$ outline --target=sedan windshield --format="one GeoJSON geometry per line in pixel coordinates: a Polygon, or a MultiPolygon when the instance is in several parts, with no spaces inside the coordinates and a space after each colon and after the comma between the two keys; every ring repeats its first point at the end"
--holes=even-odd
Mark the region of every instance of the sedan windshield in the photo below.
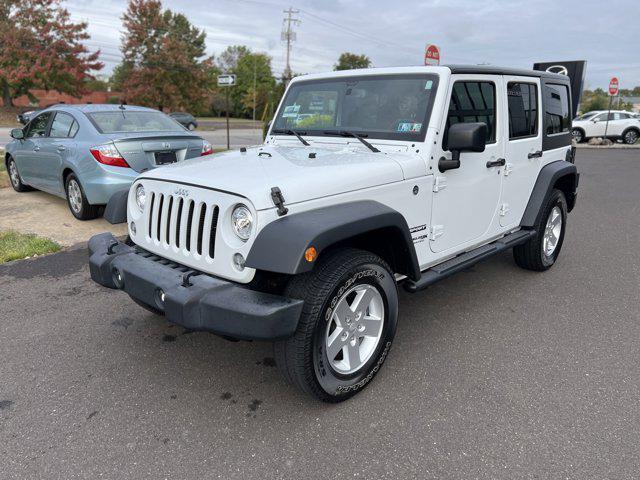
{"type": "Polygon", "coordinates": [[[292,130],[305,135],[346,136],[357,135],[368,138],[419,141],[424,139],[437,86],[437,76],[432,74],[408,74],[404,75],[373,75],[319,80],[301,81],[291,85],[276,117],[272,132],[279,134],[292,130]]]}
{"type": "Polygon", "coordinates": [[[112,111],[94,112],[87,114],[100,133],[142,132],[153,131],[180,131],[185,129],[180,124],[168,116],[160,112],[148,111],[112,111]]]}

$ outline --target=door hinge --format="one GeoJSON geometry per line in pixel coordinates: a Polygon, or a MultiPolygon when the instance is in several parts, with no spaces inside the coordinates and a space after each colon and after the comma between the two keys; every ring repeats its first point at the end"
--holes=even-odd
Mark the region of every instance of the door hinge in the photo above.
{"type": "Polygon", "coordinates": [[[504,167],[504,175],[507,176],[511,173],[513,169],[513,165],[510,163],[506,163],[504,167]]]}
{"type": "Polygon", "coordinates": [[[502,203],[499,210],[499,215],[503,217],[508,213],[510,209],[507,203],[502,203]]]}
{"type": "Polygon", "coordinates": [[[430,227],[429,236],[429,240],[435,240],[444,234],[444,225],[434,225],[430,227]]]}
{"type": "Polygon", "coordinates": [[[446,188],[447,183],[446,181],[446,177],[442,176],[436,176],[434,180],[433,188],[432,192],[438,192],[443,189],[446,188]]]}

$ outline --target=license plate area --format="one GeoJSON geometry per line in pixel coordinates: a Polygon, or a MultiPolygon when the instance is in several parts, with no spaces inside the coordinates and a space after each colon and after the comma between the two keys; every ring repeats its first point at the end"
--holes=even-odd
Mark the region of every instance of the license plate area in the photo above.
{"type": "Polygon", "coordinates": [[[155,152],[155,159],[156,165],[164,165],[173,163],[177,162],[176,152],[171,151],[169,152],[155,152]]]}

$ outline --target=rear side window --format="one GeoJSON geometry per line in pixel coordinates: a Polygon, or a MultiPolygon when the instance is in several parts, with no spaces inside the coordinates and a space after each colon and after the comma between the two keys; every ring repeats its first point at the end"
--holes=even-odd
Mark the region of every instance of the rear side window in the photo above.
{"type": "Polygon", "coordinates": [[[77,126],[74,132],[72,132],[75,121],[71,115],[64,113],[58,112],[54,118],[51,128],[50,133],[50,137],[57,138],[65,138],[74,136],[77,130],[77,126]]]}
{"type": "Polygon", "coordinates": [[[27,138],[35,137],[36,138],[45,136],[47,127],[51,114],[51,112],[47,112],[37,116],[30,122],[28,130],[25,136],[27,138]]]}
{"type": "Polygon", "coordinates": [[[87,114],[100,133],[141,132],[156,131],[184,131],[184,127],[167,115],[161,112],[131,111],[122,110],[124,111],[113,111],[95,112],[87,114]]]}
{"type": "Polygon", "coordinates": [[[447,136],[449,127],[454,124],[459,123],[464,123],[483,122],[487,124],[488,132],[486,143],[494,143],[496,139],[496,115],[495,92],[495,84],[491,82],[469,81],[459,81],[454,84],[448,112],[447,123],[445,128],[443,146],[446,151],[447,147],[447,136]]]}
{"type": "Polygon", "coordinates": [[[547,135],[557,134],[569,131],[571,126],[571,118],[569,104],[569,95],[567,86],[563,85],[546,83],[544,87],[545,91],[545,126],[547,135]]]}
{"type": "Polygon", "coordinates": [[[538,132],[538,106],[537,87],[535,84],[510,82],[507,87],[509,123],[509,138],[513,139],[536,136],[538,132]]]}

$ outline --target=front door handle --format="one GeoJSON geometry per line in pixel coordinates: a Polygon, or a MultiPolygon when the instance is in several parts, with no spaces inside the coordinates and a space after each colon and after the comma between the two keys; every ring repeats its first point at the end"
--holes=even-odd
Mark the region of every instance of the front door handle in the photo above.
{"type": "Polygon", "coordinates": [[[504,166],[506,164],[506,160],[504,158],[500,158],[498,159],[493,161],[489,161],[486,163],[486,167],[488,168],[504,166]]]}
{"type": "Polygon", "coordinates": [[[40,147],[38,146],[34,146],[34,151],[39,151],[40,149],[40,147]]]}
{"type": "Polygon", "coordinates": [[[542,157],[543,153],[543,151],[536,151],[528,154],[528,159],[538,158],[542,157]]]}
{"type": "Polygon", "coordinates": [[[57,151],[61,152],[66,150],[66,147],[62,145],[61,145],[57,147],[57,151]]]}

